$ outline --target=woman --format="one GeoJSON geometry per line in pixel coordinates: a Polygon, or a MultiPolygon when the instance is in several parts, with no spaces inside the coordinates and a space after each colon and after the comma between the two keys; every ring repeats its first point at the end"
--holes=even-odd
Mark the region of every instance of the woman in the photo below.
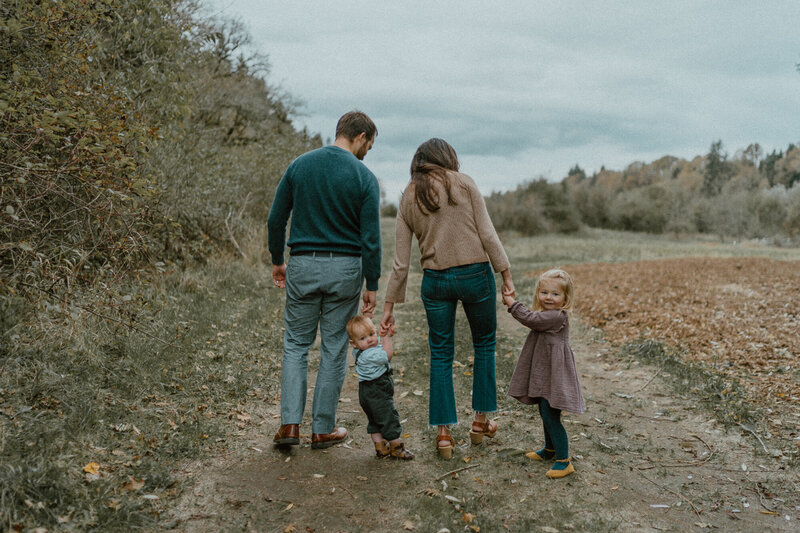
{"type": "Polygon", "coordinates": [[[503,294],[514,295],[514,289],[508,259],[487,212],[484,200],[472,179],[459,171],[459,163],[454,149],[442,139],[433,138],[420,145],[411,162],[411,181],[403,193],[396,222],[396,243],[393,270],[388,284],[381,331],[387,331],[394,323],[394,304],[404,302],[413,233],[417,238],[424,272],[421,289],[421,295],[427,316],[431,357],[429,413],[429,425],[438,426],[437,449],[442,457],[450,458],[455,444],[448,427],[457,422],[452,375],[456,305],[461,301],[471,328],[474,351],[472,405],[475,415],[470,434],[473,445],[480,443],[484,436],[493,437],[497,431],[496,421],[488,420],[486,415],[497,411],[495,367],[496,319],[496,286],[492,268],[503,276],[503,294]]]}

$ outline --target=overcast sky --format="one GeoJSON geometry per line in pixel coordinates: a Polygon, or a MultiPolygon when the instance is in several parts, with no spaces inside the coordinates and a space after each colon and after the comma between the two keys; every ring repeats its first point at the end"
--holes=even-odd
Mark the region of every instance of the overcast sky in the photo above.
{"type": "Polygon", "coordinates": [[[272,68],[267,80],[303,102],[297,124],[331,141],[339,115],[355,107],[371,115],[379,130],[377,141],[365,161],[382,182],[388,200],[396,202],[409,177],[408,167],[417,145],[431,137],[442,137],[455,147],[463,170],[474,178],[484,194],[515,188],[519,183],[540,177],[559,182],[576,163],[590,174],[602,167],[621,171],[633,161],[650,162],[666,154],[688,159],[707,153],[713,141],[721,140],[729,156],[757,141],[768,153],[800,141],[800,0],[549,1],[338,1],[208,0],[215,15],[243,21],[256,49],[268,56],[272,68]]]}

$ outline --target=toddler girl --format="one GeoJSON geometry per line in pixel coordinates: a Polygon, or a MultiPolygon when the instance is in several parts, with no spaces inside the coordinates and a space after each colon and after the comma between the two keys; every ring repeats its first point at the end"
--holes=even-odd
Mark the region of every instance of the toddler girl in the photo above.
{"type": "Polygon", "coordinates": [[[562,478],[574,472],[574,468],[570,462],[568,436],[561,422],[561,410],[582,414],[586,409],[579,382],[572,351],[569,345],[569,318],[567,312],[571,307],[573,298],[573,284],[570,275],[561,269],[553,269],[542,274],[537,282],[533,303],[535,311],[531,311],[504,290],[503,302],[516,320],[531,330],[524,344],[510,382],[508,394],[525,404],[538,404],[544,430],[545,444],[541,450],[528,452],[525,457],[535,460],[555,460],[554,466],[545,474],[550,478],[562,478]]]}

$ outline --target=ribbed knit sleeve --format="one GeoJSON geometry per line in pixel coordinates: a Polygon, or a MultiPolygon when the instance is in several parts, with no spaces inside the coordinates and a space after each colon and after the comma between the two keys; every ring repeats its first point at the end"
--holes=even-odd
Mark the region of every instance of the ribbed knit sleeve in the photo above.
{"type": "Polygon", "coordinates": [[[410,228],[403,217],[402,212],[398,212],[396,220],[395,237],[395,251],[392,271],[389,279],[385,298],[387,302],[398,303],[403,303],[405,300],[407,281],[409,269],[412,240],[412,232],[410,228]]]}
{"type": "Polygon", "coordinates": [[[273,265],[282,265],[285,261],[286,228],[293,205],[293,193],[291,185],[289,182],[292,169],[291,164],[281,179],[277,188],[274,200],[269,213],[267,225],[268,227],[268,247],[273,265]]]}
{"type": "Polygon", "coordinates": [[[380,222],[380,192],[377,180],[373,177],[369,180],[365,180],[364,200],[362,204],[360,216],[360,227],[362,262],[362,269],[366,282],[366,290],[377,292],[381,273],[381,245],[380,222]]]}

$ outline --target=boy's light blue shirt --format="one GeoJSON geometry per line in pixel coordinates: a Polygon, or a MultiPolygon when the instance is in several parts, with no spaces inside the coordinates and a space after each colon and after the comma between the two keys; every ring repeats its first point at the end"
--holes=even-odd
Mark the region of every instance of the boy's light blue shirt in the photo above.
{"type": "Polygon", "coordinates": [[[359,382],[364,381],[369,381],[379,377],[389,370],[390,365],[387,353],[383,349],[382,344],[376,346],[362,351],[354,347],[353,352],[356,363],[356,370],[359,382]]]}

